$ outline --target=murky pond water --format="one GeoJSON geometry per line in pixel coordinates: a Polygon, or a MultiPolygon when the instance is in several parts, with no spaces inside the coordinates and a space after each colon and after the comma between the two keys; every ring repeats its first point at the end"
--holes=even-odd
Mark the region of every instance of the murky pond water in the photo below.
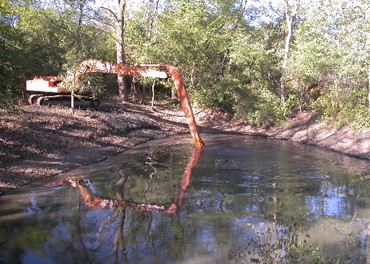
{"type": "Polygon", "coordinates": [[[369,228],[370,220],[370,163],[338,154],[307,146],[257,137],[216,135],[204,137],[207,147],[200,151],[194,150],[192,142],[186,137],[177,137],[149,142],[102,162],[60,175],[51,182],[36,183],[0,198],[0,263],[300,263],[368,263],[370,256],[369,228]]]}

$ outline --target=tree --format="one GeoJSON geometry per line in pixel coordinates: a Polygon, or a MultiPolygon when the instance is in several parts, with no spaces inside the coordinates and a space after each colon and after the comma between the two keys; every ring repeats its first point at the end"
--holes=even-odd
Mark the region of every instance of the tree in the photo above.
{"type": "MultiPolygon", "coordinates": [[[[125,45],[124,41],[125,27],[125,16],[126,0],[117,0],[117,5],[116,28],[116,41],[117,59],[117,63],[124,64],[125,62],[125,45]]],[[[128,100],[128,88],[126,83],[126,79],[124,75],[118,75],[118,79],[119,94],[122,98],[124,102],[128,100]]]]}
{"type": "Polygon", "coordinates": [[[21,32],[14,28],[14,24],[16,20],[16,14],[12,5],[10,1],[2,1],[0,4],[0,70],[0,108],[7,107],[12,105],[15,94],[19,94],[21,88],[19,84],[21,80],[17,73],[20,66],[18,62],[19,56],[19,48],[18,44],[22,34],[21,32]],[[17,92],[18,88],[20,90],[17,92]]]}
{"type": "Polygon", "coordinates": [[[304,7],[305,12],[296,35],[296,41],[292,55],[292,67],[289,75],[299,83],[304,83],[306,87],[319,88],[319,95],[312,106],[328,117],[343,121],[348,120],[361,123],[361,126],[369,126],[369,112],[364,109],[369,107],[368,73],[370,56],[369,18],[370,3],[366,1],[325,0],[315,3],[307,3],[304,7]]]}
{"type": "Polygon", "coordinates": [[[287,73],[286,73],[288,65],[290,48],[293,33],[294,21],[298,14],[299,4],[300,6],[300,0],[281,0],[282,9],[284,13],[286,28],[285,42],[283,52],[281,68],[282,73],[280,74],[282,75],[280,83],[280,99],[283,104],[286,99],[286,83],[287,73]]]}
{"type": "Polygon", "coordinates": [[[238,5],[234,5],[236,1],[218,1],[173,1],[169,3],[159,16],[157,21],[159,34],[156,39],[156,50],[153,52],[157,58],[161,58],[170,63],[178,66],[182,69],[188,88],[199,103],[210,106],[229,108],[228,104],[233,100],[230,96],[230,91],[228,87],[221,87],[221,81],[224,76],[227,66],[229,58],[229,49],[232,38],[232,34],[237,31],[239,26],[242,27],[243,20],[238,5]]]}
{"type": "MultiPolygon", "coordinates": [[[[116,59],[117,63],[123,64],[126,63],[125,42],[125,30],[126,26],[125,21],[125,14],[127,2],[126,0],[117,0],[115,8],[115,12],[112,7],[100,7],[107,12],[106,15],[111,22],[104,22],[111,25],[115,28],[116,59]]],[[[126,76],[122,75],[117,75],[118,87],[118,92],[124,103],[128,100],[129,90],[127,83],[126,76]]]]}

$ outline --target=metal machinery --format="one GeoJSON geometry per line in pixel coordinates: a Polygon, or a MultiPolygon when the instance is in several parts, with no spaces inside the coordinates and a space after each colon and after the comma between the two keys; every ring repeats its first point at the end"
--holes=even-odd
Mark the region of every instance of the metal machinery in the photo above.
{"type": "Polygon", "coordinates": [[[93,59],[88,59],[80,63],[75,70],[73,74],[64,79],[54,76],[37,77],[26,81],[26,92],[30,94],[29,101],[31,104],[36,103],[40,105],[47,103],[52,105],[53,102],[62,101],[70,102],[71,94],[77,93],[77,105],[87,106],[86,104],[94,107],[99,105],[99,101],[89,96],[82,94],[79,90],[84,74],[97,72],[102,73],[128,75],[135,77],[170,78],[172,79],[176,88],[182,109],[183,110],[196,147],[201,148],[205,146],[199,135],[193,112],[183,80],[180,69],[174,66],[166,64],[143,64],[129,65],[93,59]],[[67,83],[72,83],[73,90],[65,88],[67,83]]]}
{"type": "MultiPolygon", "coordinates": [[[[26,80],[26,85],[25,89],[28,96],[28,101],[30,104],[45,105],[70,105],[71,99],[71,90],[64,87],[64,79],[59,76],[38,76],[31,79],[26,80]]],[[[89,107],[95,108],[100,105],[100,101],[89,95],[89,93],[80,91],[76,90],[78,91],[74,91],[77,95],[75,98],[75,105],[78,107],[88,108],[89,107]]]]}

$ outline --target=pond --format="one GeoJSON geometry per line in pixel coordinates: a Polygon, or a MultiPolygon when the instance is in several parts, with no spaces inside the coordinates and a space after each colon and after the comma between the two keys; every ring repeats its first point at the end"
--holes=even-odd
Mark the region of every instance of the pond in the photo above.
{"type": "Polygon", "coordinates": [[[35,183],[0,197],[0,263],[298,263],[367,263],[370,259],[369,225],[370,221],[370,162],[304,145],[258,137],[229,135],[212,135],[204,136],[206,147],[201,150],[193,149],[193,143],[186,135],[148,142],[101,162],[61,174],[46,182],[35,183]]]}

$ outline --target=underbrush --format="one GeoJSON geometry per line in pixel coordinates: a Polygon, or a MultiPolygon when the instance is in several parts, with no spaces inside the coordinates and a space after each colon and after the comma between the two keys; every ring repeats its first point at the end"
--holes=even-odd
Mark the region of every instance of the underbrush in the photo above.
{"type": "Polygon", "coordinates": [[[350,91],[347,93],[344,91],[338,92],[330,90],[315,101],[312,105],[312,107],[318,115],[324,121],[329,123],[335,127],[349,126],[354,129],[360,130],[363,129],[370,128],[370,110],[367,105],[366,96],[367,92],[366,89],[350,91]]]}

